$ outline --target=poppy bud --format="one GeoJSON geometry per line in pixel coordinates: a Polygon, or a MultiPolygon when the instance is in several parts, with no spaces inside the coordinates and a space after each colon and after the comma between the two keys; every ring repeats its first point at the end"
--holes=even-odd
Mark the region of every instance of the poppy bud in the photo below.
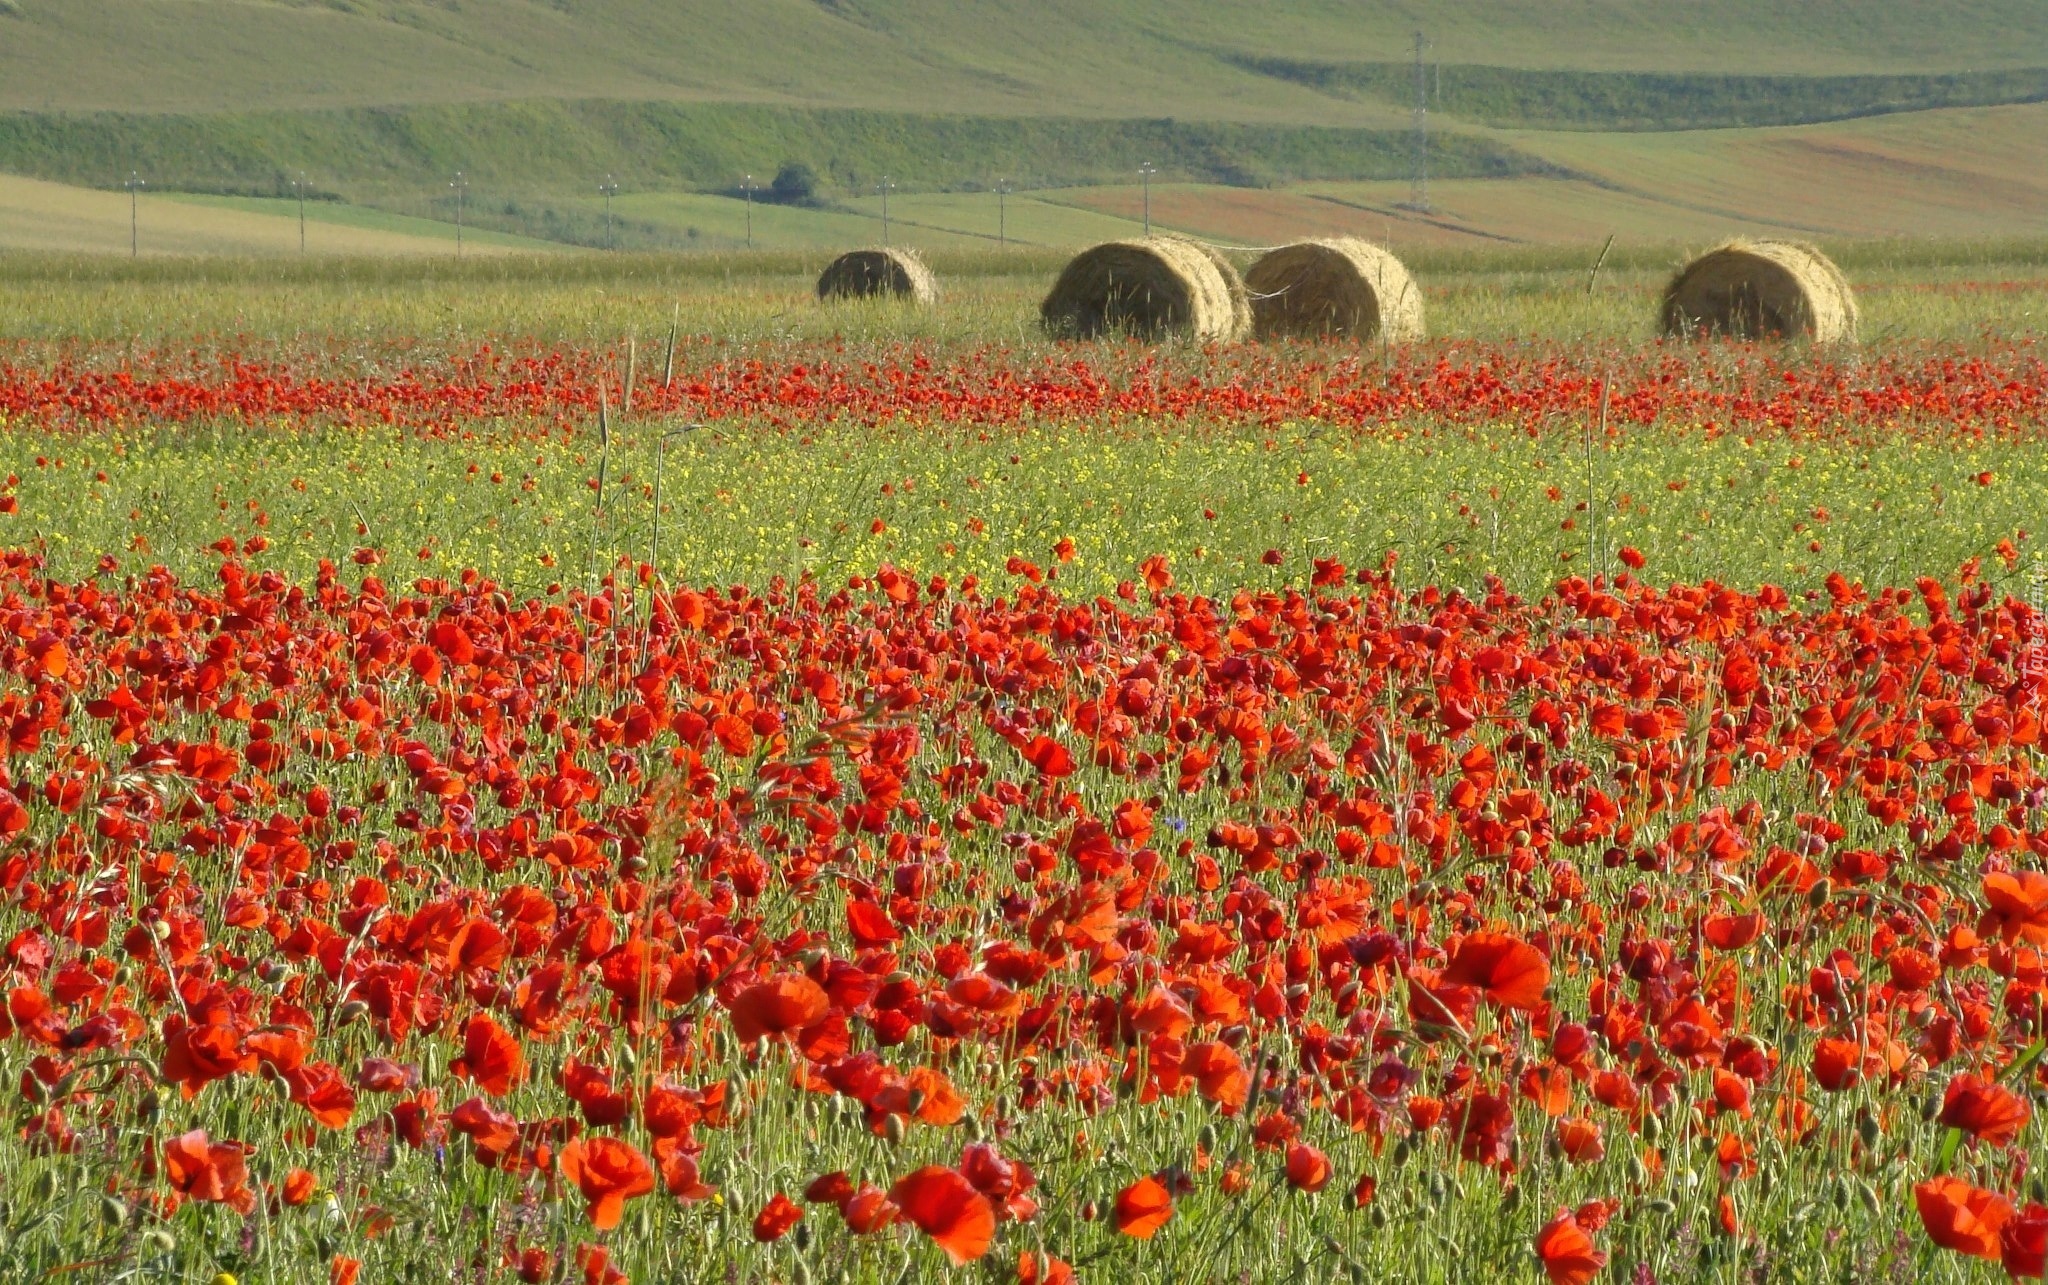
{"type": "Polygon", "coordinates": [[[128,1217],[128,1206],[118,1198],[111,1196],[102,1197],[100,1208],[101,1222],[110,1227],[119,1227],[128,1217]]]}
{"type": "Polygon", "coordinates": [[[1100,1216],[1100,1208],[1097,1200],[1091,1199],[1083,1203],[1081,1210],[1081,1216],[1084,1222],[1096,1222],[1100,1216]]]}
{"type": "Polygon", "coordinates": [[[1675,1214],[1677,1208],[1674,1202],[1665,1198],[1656,1198],[1644,1203],[1643,1208],[1646,1213],[1662,1216],[1669,1216],[1675,1214]]]}
{"type": "Polygon", "coordinates": [[[337,1025],[347,1026],[368,1015],[370,1007],[364,1001],[352,999],[340,1005],[336,1012],[337,1025]]]}
{"type": "Polygon", "coordinates": [[[143,1240],[159,1253],[169,1254],[175,1252],[178,1240],[167,1228],[155,1227],[144,1233],[143,1240]]]}
{"type": "Polygon", "coordinates": [[[1391,1156],[1391,1163],[1397,1168],[1405,1165],[1412,1152],[1411,1135],[1404,1135],[1396,1143],[1391,1156]]]}
{"type": "Polygon", "coordinates": [[[1212,1154],[1216,1151],[1219,1139],[1217,1129],[1213,1122],[1205,1122],[1198,1133],[1197,1145],[1205,1153],[1212,1154]]]}
{"type": "Polygon", "coordinates": [[[1823,877],[1808,891],[1807,902],[1810,908],[1817,910],[1823,907],[1832,896],[1833,888],[1832,880],[1823,877]]]}
{"type": "Polygon", "coordinates": [[[912,973],[899,969],[889,974],[884,980],[885,986],[899,986],[913,982],[915,978],[912,973]]]}
{"type": "Polygon", "coordinates": [[[1645,1116],[1641,1131],[1643,1137],[1648,1141],[1654,1143],[1660,1139],[1664,1131],[1664,1126],[1662,1117],[1653,1113],[1645,1116]]]}
{"type": "Polygon", "coordinates": [[[149,924],[149,933],[159,942],[166,941],[171,934],[170,924],[159,919],[149,924]]]}
{"type": "Polygon", "coordinates": [[[1648,1182],[1649,1176],[1648,1169],[1640,1156],[1631,1156],[1628,1168],[1630,1185],[1640,1186],[1648,1182]]]}
{"type": "Polygon", "coordinates": [[[266,959],[257,966],[257,975],[265,984],[275,985],[282,979],[289,975],[289,969],[283,962],[276,959],[266,959]]]}
{"type": "Polygon", "coordinates": [[[1859,1115],[1856,1126],[1858,1137],[1866,1148],[1875,1147],[1882,1135],[1881,1127],[1875,1117],[1865,1111],[1859,1115]]]}
{"type": "Polygon", "coordinates": [[[905,1119],[902,1115],[890,1114],[887,1119],[885,1126],[885,1136],[888,1142],[893,1145],[901,1145],[905,1135],[905,1119]]]}
{"type": "Polygon", "coordinates": [[[970,1111],[963,1116],[960,1122],[962,1133],[970,1143],[978,1143],[984,1139],[985,1133],[981,1119],[977,1113],[970,1111]]]}
{"type": "Polygon", "coordinates": [[[49,1202],[56,1196],[58,1189],[58,1179],[54,1169],[45,1169],[37,1177],[31,1188],[32,1193],[39,1202],[49,1202]]]}

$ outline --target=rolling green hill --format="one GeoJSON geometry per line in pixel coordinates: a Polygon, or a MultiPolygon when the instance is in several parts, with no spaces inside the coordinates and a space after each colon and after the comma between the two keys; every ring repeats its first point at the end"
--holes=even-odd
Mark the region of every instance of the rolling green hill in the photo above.
{"type": "MultiPolygon", "coordinates": [[[[133,169],[157,190],[277,198],[298,175],[339,204],[443,223],[455,215],[451,178],[462,171],[473,225],[559,243],[672,249],[732,241],[728,206],[689,207],[682,197],[734,194],[746,173],[763,183],[784,162],[807,163],[823,180],[815,207],[783,223],[808,238],[861,211],[885,175],[907,196],[981,193],[999,177],[1025,190],[1125,183],[1147,162],[1167,181],[1257,191],[1310,183],[1393,184],[1408,173],[1412,34],[1428,34],[1432,177],[1457,182],[1552,179],[1545,200],[1659,200],[1609,171],[1613,153],[1566,138],[1708,129],[1769,139],[1765,127],[2048,101],[2048,31],[2039,0],[1801,0],[1272,0],[1254,7],[1206,0],[439,0],[0,0],[0,172],[109,190],[133,169]],[[608,172],[642,203],[607,222],[593,191],[608,172]]],[[[1690,200],[1693,215],[1764,227],[1799,223],[1755,191],[1728,210],[1690,200]]],[[[1067,235],[1087,220],[1039,211],[1045,235],[1067,235]]]]}

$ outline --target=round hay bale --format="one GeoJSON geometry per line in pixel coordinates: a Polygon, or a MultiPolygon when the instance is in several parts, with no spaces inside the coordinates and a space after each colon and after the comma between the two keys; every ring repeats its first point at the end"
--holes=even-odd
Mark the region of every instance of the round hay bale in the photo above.
{"type": "Polygon", "coordinates": [[[1174,237],[1107,242],[1086,250],[1068,263],[1040,308],[1046,330],[1063,337],[1091,338],[1107,333],[1123,333],[1150,340],[1175,334],[1199,339],[1232,341],[1243,338],[1250,330],[1250,303],[1243,281],[1227,259],[1210,247],[1174,237]]]}
{"type": "Polygon", "coordinates": [[[1393,343],[1419,341],[1424,335],[1422,297],[1412,276],[1398,258],[1370,243],[1353,238],[1311,239],[1275,249],[1262,257],[1245,276],[1258,339],[1340,336],[1393,343]]]}
{"type": "Polygon", "coordinates": [[[1661,329],[1668,336],[1720,336],[1748,340],[1803,336],[1820,343],[1855,342],[1859,314],[1852,290],[1841,272],[1818,248],[1794,242],[1734,240],[1694,259],[1676,274],[1666,288],[1662,305],[1661,329]]]}
{"type": "Polygon", "coordinates": [[[921,305],[933,304],[937,297],[937,283],[933,273],[914,252],[906,249],[877,248],[851,251],[833,260],[818,279],[817,294],[821,301],[847,299],[894,298],[921,305]]]}

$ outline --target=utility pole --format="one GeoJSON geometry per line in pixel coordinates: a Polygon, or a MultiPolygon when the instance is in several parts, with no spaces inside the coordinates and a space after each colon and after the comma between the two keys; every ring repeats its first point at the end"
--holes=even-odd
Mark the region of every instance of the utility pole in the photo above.
{"type": "Polygon", "coordinates": [[[458,171],[450,185],[456,195],[457,201],[456,224],[456,245],[458,257],[463,255],[463,226],[467,184],[464,172],[458,171]]]}
{"type": "Polygon", "coordinates": [[[1430,46],[1423,33],[1417,30],[1414,36],[1415,97],[1413,113],[1415,136],[1415,150],[1411,175],[1411,192],[1408,204],[1411,209],[1422,212],[1429,211],[1427,188],[1428,108],[1428,86],[1424,57],[1430,46]]]}
{"type": "Polygon", "coordinates": [[[292,180],[292,188],[297,199],[299,227],[299,248],[302,255],[306,252],[306,217],[305,213],[306,179],[304,171],[300,171],[297,177],[292,180]]]}
{"type": "Polygon", "coordinates": [[[1148,239],[1152,233],[1149,189],[1151,176],[1158,171],[1150,162],[1141,164],[1139,171],[1143,185],[1143,206],[1144,234],[1148,239]]]}
{"type": "Polygon", "coordinates": [[[1008,179],[1001,179],[996,184],[995,191],[998,196],[999,214],[999,247],[1006,247],[1007,242],[1006,233],[1006,198],[1011,189],[1008,179]]]}
{"type": "Polygon", "coordinates": [[[749,172],[745,177],[743,184],[746,202],[746,246],[751,250],[754,246],[752,227],[752,192],[755,186],[752,176],[749,172]]]}
{"type": "Polygon", "coordinates": [[[617,246],[614,229],[612,206],[612,198],[620,189],[611,174],[607,174],[598,188],[605,199],[606,239],[608,248],[616,250],[617,246]]]}
{"type": "Polygon", "coordinates": [[[125,184],[131,196],[131,258],[139,258],[139,206],[138,191],[146,185],[137,172],[132,170],[125,184]]]}
{"type": "Polygon", "coordinates": [[[894,185],[889,176],[885,175],[878,186],[880,192],[881,202],[882,244],[886,249],[889,243],[888,195],[894,185]]]}

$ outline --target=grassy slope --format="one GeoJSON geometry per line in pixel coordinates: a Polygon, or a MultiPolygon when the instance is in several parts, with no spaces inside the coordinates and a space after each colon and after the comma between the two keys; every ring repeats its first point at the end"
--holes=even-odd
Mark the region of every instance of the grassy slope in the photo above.
{"type": "Polygon", "coordinates": [[[344,7],[241,0],[20,0],[21,17],[0,17],[0,108],[182,111],[563,96],[736,100],[1002,114],[1155,114],[1228,119],[1380,123],[1386,108],[1341,102],[1231,64],[1230,54],[1382,61],[1404,56],[1412,30],[1428,29],[1439,60],[1553,68],[1819,73],[1951,71],[2048,64],[2048,31],[2033,0],[1960,0],[1935,7],[1887,0],[1722,0],[1678,6],[1644,0],[1465,0],[1449,5],[1400,0],[1366,6],[1335,0],[1283,0],[1255,7],[1218,5],[1211,0],[1046,0],[1023,7],[1003,0],[803,0],[595,0],[564,7],[533,0],[370,0],[344,7]]]}

